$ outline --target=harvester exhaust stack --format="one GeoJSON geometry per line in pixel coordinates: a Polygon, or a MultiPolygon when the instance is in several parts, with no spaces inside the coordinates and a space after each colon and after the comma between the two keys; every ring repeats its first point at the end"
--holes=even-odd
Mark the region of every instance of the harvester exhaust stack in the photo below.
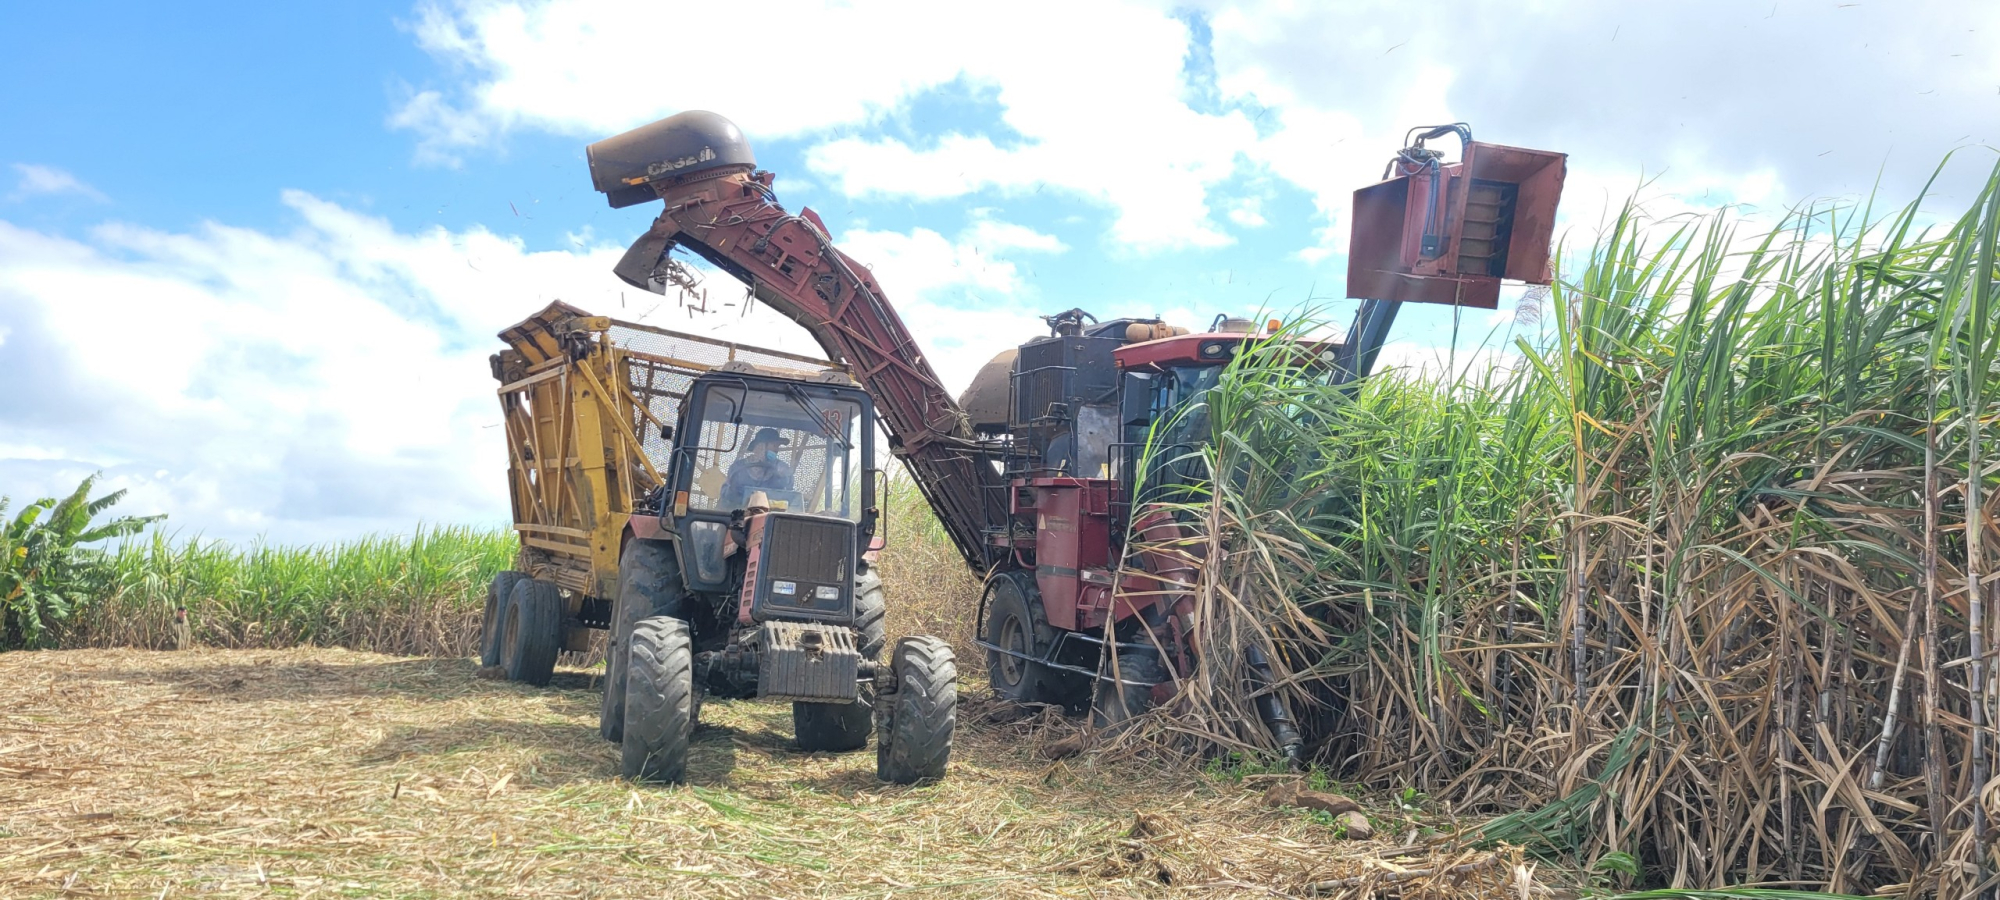
{"type": "Polygon", "coordinates": [[[1349,297],[1496,308],[1501,279],[1547,285],[1552,277],[1549,253],[1565,171],[1566,154],[1471,141],[1470,129],[1461,123],[1433,128],[1412,136],[1411,144],[1391,162],[1383,182],[1354,192],[1348,272],[1349,297]],[[1425,140],[1456,134],[1463,146],[1458,163],[1442,164],[1442,153],[1424,146],[1425,140]]]}

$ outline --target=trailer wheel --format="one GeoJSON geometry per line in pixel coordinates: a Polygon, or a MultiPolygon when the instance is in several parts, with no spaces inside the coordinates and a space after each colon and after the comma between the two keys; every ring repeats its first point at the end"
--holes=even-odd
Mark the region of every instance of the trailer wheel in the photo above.
{"type": "Polygon", "coordinates": [[[996,574],[987,587],[987,619],[984,630],[986,643],[1005,650],[987,650],[989,682],[999,697],[1018,702],[1080,704],[1082,689],[1087,689],[1088,682],[1074,683],[1039,663],[1022,657],[1044,658],[1057,639],[1058,631],[1047,623],[1038,593],[1025,573],[1011,572],[996,574]]]}
{"type": "Polygon", "coordinates": [[[1158,654],[1149,650],[1127,650],[1117,653],[1114,664],[1112,649],[1107,646],[1099,665],[1099,674],[1091,704],[1091,723],[1098,730],[1115,729],[1152,707],[1151,685],[1169,681],[1169,676],[1158,654]],[[1140,682],[1144,687],[1113,682],[1114,668],[1120,682],[1140,682]]]}
{"type": "Polygon", "coordinates": [[[479,652],[481,668],[500,666],[502,654],[501,638],[504,628],[504,618],[508,610],[512,590],[515,584],[526,576],[515,571],[504,571],[496,574],[489,584],[482,622],[482,632],[479,652]]]}
{"type": "Polygon", "coordinates": [[[554,584],[545,580],[522,578],[512,587],[501,638],[503,666],[508,680],[539,686],[546,686],[551,678],[557,656],[563,645],[563,603],[554,584]]]}
{"type": "Polygon", "coordinates": [[[873,716],[876,698],[872,687],[863,685],[855,702],[843,704],[834,703],[796,702],[792,704],[796,739],[800,749],[806,752],[847,752],[864,748],[873,727],[873,716]]]}
{"type": "Polygon", "coordinates": [[[948,763],[955,726],[957,695],[957,674],[952,650],[942,640],[925,635],[900,639],[892,656],[893,689],[878,699],[878,779],[904,785],[943,777],[948,763]]]}
{"type": "Polygon", "coordinates": [[[627,686],[621,746],[621,768],[623,776],[638,781],[677,782],[684,781],[690,740],[698,712],[698,698],[693,679],[692,646],[687,624],[679,619],[659,615],[639,621],[628,637],[627,686]]]}
{"type": "Polygon", "coordinates": [[[627,645],[633,630],[640,621],[655,616],[667,616],[687,621],[684,588],[672,546],[668,542],[634,538],[628,541],[622,551],[619,564],[620,584],[606,654],[606,673],[600,713],[600,735],[607,741],[618,744],[622,739],[626,699],[627,645]]]}

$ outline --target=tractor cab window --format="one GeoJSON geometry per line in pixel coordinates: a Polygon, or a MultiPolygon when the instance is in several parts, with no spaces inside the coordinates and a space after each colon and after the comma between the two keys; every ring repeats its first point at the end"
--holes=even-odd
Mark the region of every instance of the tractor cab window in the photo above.
{"type": "Polygon", "coordinates": [[[690,508],[722,512],[744,508],[756,493],[763,492],[772,510],[860,519],[861,511],[863,410],[859,403],[817,386],[768,387],[710,386],[702,410],[689,493],[690,508]]]}

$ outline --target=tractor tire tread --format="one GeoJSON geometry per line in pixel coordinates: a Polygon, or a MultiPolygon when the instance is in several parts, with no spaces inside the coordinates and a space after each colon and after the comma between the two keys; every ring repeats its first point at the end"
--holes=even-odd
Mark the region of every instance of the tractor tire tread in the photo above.
{"type": "Polygon", "coordinates": [[[873,728],[875,700],[872,688],[863,687],[855,703],[842,704],[795,701],[792,705],[796,739],[800,750],[807,752],[848,752],[863,749],[873,728]]]}
{"type": "Polygon", "coordinates": [[[615,598],[612,622],[606,646],[606,669],[600,709],[600,737],[615,744],[622,742],[626,689],[626,645],[636,624],[643,619],[661,615],[687,620],[683,587],[673,547],[665,542],[634,538],[628,540],[621,552],[619,566],[619,596],[615,598]]]}
{"type": "Polygon", "coordinates": [[[693,679],[692,641],[685,621],[659,615],[641,620],[631,632],[626,676],[628,683],[621,747],[621,772],[625,777],[637,781],[677,783],[685,780],[689,746],[699,706],[693,679]]]}
{"type": "Polygon", "coordinates": [[[956,722],[957,676],[954,656],[949,646],[936,637],[918,636],[899,640],[893,656],[892,669],[896,684],[895,692],[880,699],[878,709],[885,711],[878,723],[878,778],[892,783],[909,784],[942,778],[948,765],[956,722]]]}
{"type": "Polygon", "coordinates": [[[886,643],[886,600],[881,575],[871,567],[856,577],[854,590],[855,629],[858,647],[864,659],[877,660],[886,643]]]}

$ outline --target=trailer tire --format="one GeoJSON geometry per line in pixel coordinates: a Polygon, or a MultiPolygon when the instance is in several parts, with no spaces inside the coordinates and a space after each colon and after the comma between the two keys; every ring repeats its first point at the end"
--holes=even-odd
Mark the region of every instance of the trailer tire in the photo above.
{"type": "Polygon", "coordinates": [[[640,620],[629,636],[626,703],[621,743],[621,774],[634,781],[684,782],[691,734],[698,714],[698,698],[693,679],[692,643],[686,622],[663,615],[640,620]]]}
{"type": "Polygon", "coordinates": [[[792,704],[796,739],[800,750],[807,752],[848,752],[865,748],[871,730],[876,700],[872,686],[862,685],[855,702],[845,704],[796,701],[792,704]]]}
{"type": "Polygon", "coordinates": [[[508,680],[544,687],[550,681],[557,657],[563,645],[563,603],[555,585],[545,580],[523,578],[517,581],[511,591],[502,637],[502,663],[508,680]]]}
{"type": "MultiPolygon", "coordinates": [[[[1099,678],[1096,682],[1091,704],[1091,724],[1097,730],[1116,730],[1133,718],[1152,708],[1151,688],[1121,684],[1108,680],[1114,674],[1114,660],[1111,648],[1107,647],[1099,663],[1099,678]]],[[[1169,676],[1158,654],[1149,650],[1126,650],[1116,655],[1116,671],[1122,682],[1142,682],[1148,685],[1168,682],[1169,676]]]]}
{"type": "MultiPolygon", "coordinates": [[[[1058,638],[1058,631],[1049,625],[1036,588],[1026,572],[1014,571],[997,574],[988,584],[984,636],[986,643],[1037,659],[1044,658],[1058,638]]],[[[989,683],[998,696],[1016,702],[1078,704],[1088,681],[1061,678],[1064,673],[1000,650],[987,649],[989,683]]]]}
{"type": "Polygon", "coordinates": [[[606,653],[606,672],[600,712],[600,735],[609,742],[621,743],[626,701],[627,645],[633,630],[640,621],[656,616],[665,616],[688,621],[684,588],[672,545],[664,541],[634,538],[627,541],[621,553],[619,565],[619,594],[614,600],[614,611],[606,653]]]}
{"type": "Polygon", "coordinates": [[[504,571],[496,574],[489,584],[482,622],[482,632],[479,652],[481,668],[500,666],[502,654],[501,636],[504,630],[504,619],[509,607],[512,589],[516,583],[525,577],[522,573],[514,571],[504,571]]]}
{"type": "Polygon", "coordinates": [[[854,590],[854,628],[857,634],[859,651],[863,657],[870,660],[876,660],[886,644],[886,602],[882,579],[878,571],[871,566],[856,576],[854,590]]]}
{"type": "Polygon", "coordinates": [[[952,650],[941,639],[929,636],[904,637],[897,644],[892,659],[893,690],[880,697],[877,704],[878,752],[878,779],[892,783],[908,784],[941,778],[946,772],[955,728],[957,696],[957,674],[952,650]]]}

